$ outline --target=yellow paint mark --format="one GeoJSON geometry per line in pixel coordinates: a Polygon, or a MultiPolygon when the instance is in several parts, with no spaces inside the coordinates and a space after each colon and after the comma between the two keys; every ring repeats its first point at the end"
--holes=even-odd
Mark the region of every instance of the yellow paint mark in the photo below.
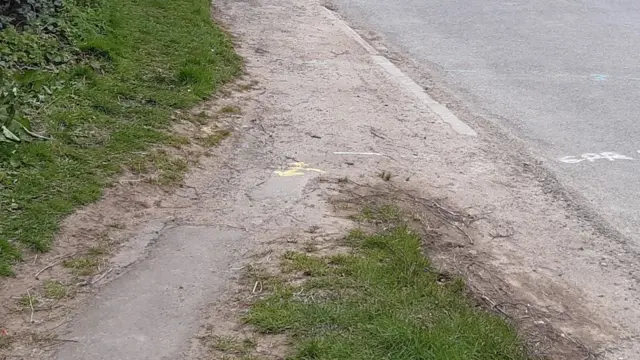
{"type": "Polygon", "coordinates": [[[295,162],[297,163],[292,163],[288,169],[283,171],[275,171],[277,175],[285,177],[296,176],[304,175],[304,171],[310,171],[320,173],[324,173],[324,171],[319,169],[314,168],[310,168],[303,162],[295,162]]]}

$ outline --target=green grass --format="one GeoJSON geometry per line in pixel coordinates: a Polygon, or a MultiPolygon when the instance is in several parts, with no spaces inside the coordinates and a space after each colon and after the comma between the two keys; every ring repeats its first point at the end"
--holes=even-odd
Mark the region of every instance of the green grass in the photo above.
{"type": "MultiPolygon", "coordinates": [[[[296,272],[306,275],[307,281],[300,285],[277,285],[272,294],[254,304],[246,317],[246,321],[265,333],[287,333],[295,347],[289,359],[415,360],[419,359],[450,360],[523,360],[527,358],[521,342],[513,329],[500,318],[475,307],[465,295],[465,283],[459,279],[444,283],[438,282],[438,276],[422,253],[420,237],[402,225],[383,233],[368,235],[360,231],[354,231],[347,241],[353,248],[351,254],[321,257],[288,251],[283,260],[282,268],[285,273],[296,272]]],[[[385,209],[381,213],[395,217],[396,213],[385,209]]]]}
{"type": "Polygon", "coordinates": [[[66,285],[59,281],[49,280],[45,280],[43,286],[43,295],[47,298],[57,300],[63,299],[69,295],[69,291],[66,285]]]}
{"type": "Polygon", "coordinates": [[[88,276],[93,275],[98,272],[100,263],[100,259],[94,256],[86,255],[67,260],[63,262],[63,266],[71,270],[74,275],[81,276],[88,276]]]}
{"type": "Polygon", "coordinates": [[[38,304],[39,302],[37,298],[34,295],[26,294],[24,295],[18,299],[18,305],[22,307],[24,309],[28,309],[38,304]]]}
{"type": "Polygon", "coordinates": [[[181,141],[169,132],[173,110],[191,106],[209,95],[239,72],[241,64],[227,36],[210,21],[210,2],[206,0],[104,0],[91,9],[91,16],[77,17],[88,23],[75,23],[77,48],[96,60],[89,65],[81,63],[59,72],[34,71],[23,75],[35,78],[55,90],[44,105],[36,109],[20,109],[28,115],[33,130],[51,136],[54,140],[17,144],[0,144],[0,275],[12,275],[12,264],[21,260],[22,250],[48,251],[60,220],[78,207],[98,199],[105,188],[123,168],[144,172],[159,173],[158,182],[170,184],[180,180],[185,164],[153,149],[160,145],[170,145],[181,141]],[[65,84],[58,88],[50,84],[65,84]]]}
{"type": "Polygon", "coordinates": [[[228,336],[214,336],[210,345],[212,349],[218,351],[227,355],[239,355],[244,356],[248,355],[255,349],[256,345],[254,340],[250,338],[246,338],[242,339],[237,338],[228,336]]]}
{"type": "Polygon", "coordinates": [[[391,205],[373,206],[368,205],[363,207],[361,213],[353,217],[355,219],[353,220],[377,223],[381,222],[386,223],[396,223],[401,222],[403,214],[400,209],[396,207],[391,205]]]}

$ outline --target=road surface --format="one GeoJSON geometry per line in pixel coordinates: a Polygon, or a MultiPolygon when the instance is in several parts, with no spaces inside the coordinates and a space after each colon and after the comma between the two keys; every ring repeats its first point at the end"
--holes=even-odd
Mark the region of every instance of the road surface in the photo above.
{"type": "Polygon", "coordinates": [[[534,154],[543,159],[563,183],[580,194],[612,225],[632,240],[633,247],[640,245],[640,194],[634,185],[640,177],[640,102],[636,101],[640,90],[640,18],[640,2],[633,0],[523,0],[498,1],[476,0],[402,0],[394,1],[372,0],[336,0],[335,5],[352,25],[379,33],[391,47],[418,63],[427,73],[439,75],[458,98],[470,105],[472,112],[488,114],[487,118],[496,121],[532,146],[534,154]]]}

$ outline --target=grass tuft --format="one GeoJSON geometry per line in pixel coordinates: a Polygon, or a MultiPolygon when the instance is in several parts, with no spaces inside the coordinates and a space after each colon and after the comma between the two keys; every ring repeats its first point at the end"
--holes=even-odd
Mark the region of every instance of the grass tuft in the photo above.
{"type": "Polygon", "coordinates": [[[208,136],[201,139],[202,145],[209,147],[213,147],[219,145],[222,140],[223,140],[231,135],[231,132],[228,130],[220,130],[208,136]]]}
{"type": "Polygon", "coordinates": [[[58,300],[65,298],[69,295],[68,287],[59,281],[50,280],[46,280],[43,285],[44,289],[43,293],[44,297],[51,299],[58,300]]]}
{"type": "Polygon", "coordinates": [[[355,216],[356,220],[374,223],[398,223],[403,221],[402,211],[397,207],[392,205],[370,206],[368,205],[364,207],[359,215],[355,216]]]}
{"type": "Polygon", "coordinates": [[[24,309],[28,309],[32,307],[32,306],[36,306],[39,302],[38,298],[34,295],[25,294],[18,299],[18,305],[24,309]]]}
{"type": "MultiPolygon", "coordinates": [[[[432,269],[429,261],[421,252],[421,239],[406,227],[401,225],[385,232],[371,235],[358,231],[351,232],[348,243],[354,248],[351,254],[319,257],[292,252],[285,254],[282,266],[284,271],[302,271],[310,278],[301,285],[283,285],[275,288],[271,294],[254,304],[245,320],[264,333],[287,333],[296,347],[288,359],[352,359],[357,360],[376,359],[445,359],[449,360],[484,359],[527,360],[525,351],[514,330],[501,318],[477,309],[464,296],[465,286],[463,280],[442,281],[442,277],[432,269]]],[[[389,208],[372,212],[395,218],[397,213],[389,208]]]]}
{"type": "Polygon", "coordinates": [[[326,259],[305,254],[289,251],[283,255],[282,271],[286,273],[299,272],[307,276],[316,276],[325,274],[329,269],[326,259]]]}
{"type": "Polygon", "coordinates": [[[0,349],[7,349],[12,346],[13,341],[13,337],[8,335],[2,334],[0,334],[0,349]]]}
{"type": "Polygon", "coordinates": [[[81,276],[88,276],[93,275],[99,271],[100,260],[95,257],[91,256],[82,256],[78,257],[64,261],[63,266],[71,270],[74,275],[81,276]]]}
{"type": "Polygon", "coordinates": [[[240,339],[235,337],[227,336],[214,336],[211,344],[211,348],[218,351],[229,355],[231,354],[245,356],[252,352],[256,347],[256,343],[252,338],[248,338],[240,339]]]}
{"type": "Polygon", "coordinates": [[[241,109],[239,107],[231,105],[225,105],[227,106],[223,106],[220,110],[220,113],[227,114],[239,114],[241,113],[241,109]]]}

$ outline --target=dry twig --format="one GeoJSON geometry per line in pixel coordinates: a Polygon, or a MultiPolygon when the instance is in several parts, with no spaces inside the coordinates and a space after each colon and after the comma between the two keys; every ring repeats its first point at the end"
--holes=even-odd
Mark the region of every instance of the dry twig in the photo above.
{"type": "Polygon", "coordinates": [[[100,281],[101,280],[112,271],[113,271],[113,267],[110,268],[95,279],[90,282],[90,285],[92,285],[100,281]]]}
{"type": "Polygon", "coordinates": [[[34,322],[33,318],[34,314],[34,310],[35,311],[33,306],[32,297],[31,297],[29,289],[28,288],[27,293],[29,302],[30,310],[31,310],[30,317],[30,323],[32,323],[34,322]]]}
{"type": "Polygon", "coordinates": [[[257,288],[259,284],[260,285],[260,289],[257,292],[260,293],[262,292],[263,288],[262,282],[260,281],[256,281],[253,288],[252,293],[256,293],[257,288]]]}
{"type": "Polygon", "coordinates": [[[65,255],[62,256],[62,257],[46,266],[38,271],[35,275],[35,279],[37,280],[40,278],[38,278],[40,274],[48,269],[49,269],[60,263],[67,258],[72,256],[76,254],[76,252],[65,255]]]}

